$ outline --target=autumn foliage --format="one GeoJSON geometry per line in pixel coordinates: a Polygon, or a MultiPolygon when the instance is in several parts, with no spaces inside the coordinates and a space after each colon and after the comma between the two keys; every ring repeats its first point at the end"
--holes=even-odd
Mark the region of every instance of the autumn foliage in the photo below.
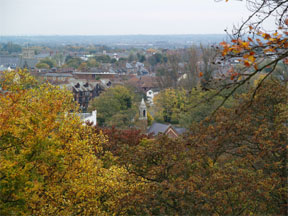
{"type": "Polygon", "coordinates": [[[164,136],[152,139],[143,139],[138,145],[126,146],[124,151],[120,152],[118,163],[122,164],[129,173],[141,179],[144,183],[145,187],[130,194],[126,206],[132,205],[131,215],[248,215],[284,215],[287,209],[287,136],[288,132],[287,125],[287,97],[287,87],[277,81],[271,81],[260,89],[255,100],[251,104],[250,97],[253,91],[247,95],[243,95],[239,103],[232,108],[223,108],[209,121],[194,125],[186,136],[172,140],[164,136]]]}
{"type": "Polygon", "coordinates": [[[103,163],[94,153],[102,150],[101,145],[107,141],[101,133],[91,133],[91,128],[82,126],[79,118],[70,111],[77,111],[77,107],[73,101],[73,97],[69,92],[47,84],[38,85],[34,79],[26,72],[20,71],[3,74],[1,86],[4,91],[0,94],[0,186],[0,205],[1,215],[107,215],[124,213],[127,209],[119,208],[118,201],[130,191],[129,187],[135,187],[135,185],[129,185],[122,181],[127,178],[127,172],[119,166],[104,167],[103,163]]]}
{"type": "Polygon", "coordinates": [[[210,118],[192,125],[188,133],[176,139],[171,139],[163,135],[156,137],[143,134],[138,130],[131,129],[123,130],[112,128],[101,128],[83,125],[75,113],[77,108],[70,93],[47,84],[38,84],[27,72],[19,71],[4,74],[1,84],[3,90],[0,96],[1,107],[0,124],[0,193],[0,208],[3,215],[125,215],[285,215],[287,208],[287,138],[288,100],[287,85],[274,79],[268,80],[258,91],[254,99],[250,100],[254,91],[239,96],[233,107],[222,108],[210,118]]]}

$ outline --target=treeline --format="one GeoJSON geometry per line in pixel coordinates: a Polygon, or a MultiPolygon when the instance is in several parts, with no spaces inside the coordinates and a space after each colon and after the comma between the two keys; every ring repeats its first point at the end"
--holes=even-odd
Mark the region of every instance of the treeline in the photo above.
{"type": "Polygon", "coordinates": [[[20,45],[12,43],[13,42],[10,42],[6,43],[0,44],[0,52],[11,54],[20,53],[22,51],[22,47],[20,45]]]}

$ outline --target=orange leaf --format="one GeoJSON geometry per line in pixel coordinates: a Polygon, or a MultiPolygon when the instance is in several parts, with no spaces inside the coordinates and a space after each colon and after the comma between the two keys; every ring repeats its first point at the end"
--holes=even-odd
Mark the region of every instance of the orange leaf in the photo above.
{"type": "Polygon", "coordinates": [[[222,46],[227,46],[227,43],[224,41],[219,44],[222,46]]]}
{"type": "Polygon", "coordinates": [[[246,60],[245,59],[244,64],[247,68],[248,67],[250,66],[250,63],[246,60]]]}
{"type": "Polygon", "coordinates": [[[262,36],[264,39],[269,40],[271,37],[269,34],[265,33],[263,33],[262,36]]]}
{"type": "Polygon", "coordinates": [[[282,34],[281,34],[277,36],[277,39],[280,39],[282,36],[282,34]]]}
{"type": "Polygon", "coordinates": [[[253,41],[249,36],[248,39],[250,42],[254,42],[253,41]]]}

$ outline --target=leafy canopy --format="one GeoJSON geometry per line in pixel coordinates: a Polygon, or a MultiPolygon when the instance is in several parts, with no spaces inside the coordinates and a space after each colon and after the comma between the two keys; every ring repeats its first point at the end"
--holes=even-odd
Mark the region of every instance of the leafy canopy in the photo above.
{"type": "Polygon", "coordinates": [[[16,72],[5,72],[1,81],[1,86],[3,90],[0,95],[0,207],[1,215],[100,215],[123,214],[128,210],[124,207],[119,208],[119,202],[131,190],[130,186],[135,187],[137,185],[129,185],[124,182],[128,175],[126,171],[119,166],[114,165],[104,168],[103,161],[94,154],[102,151],[102,145],[106,140],[102,133],[92,133],[91,128],[82,126],[82,123],[76,115],[69,112],[78,110],[70,92],[48,84],[39,85],[25,70],[16,72]]]}

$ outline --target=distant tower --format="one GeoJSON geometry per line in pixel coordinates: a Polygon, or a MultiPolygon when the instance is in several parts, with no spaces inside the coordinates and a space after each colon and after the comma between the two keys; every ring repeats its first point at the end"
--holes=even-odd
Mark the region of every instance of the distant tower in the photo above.
{"type": "Polygon", "coordinates": [[[147,108],[143,98],[142,97],[141,105],[140,103],[139,110],[139,120],[147,120],[147,108]]]}
{"type": "Polygon", "coordinates": [[[22,58],[26,59],[30,59],[34,58],[35,52],[34,54],[34,50],[27,47],[28,48],[23,48],[22,51],[22,58]]]}
{"type": "Polygon", "coordinates": [[[147,109],[146,105],[144,101],[144,100],[143,98],[139,107],[139,120],[137,122],[138,127],[137,125],[137,127],[144,133],[148,132],[147,131],[148,122],[147,119],[147,109]]]}

